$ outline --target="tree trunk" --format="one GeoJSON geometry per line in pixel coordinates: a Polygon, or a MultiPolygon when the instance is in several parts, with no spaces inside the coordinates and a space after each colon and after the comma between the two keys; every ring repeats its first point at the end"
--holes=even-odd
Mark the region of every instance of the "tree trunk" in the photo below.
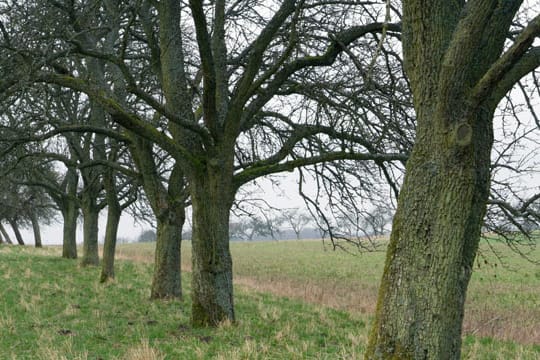
{"type": "Polygon", "coordinates": [[[82,204],[83,222],[83,256],[81,260],[81,266],[88,266],[90,265],[95,266],[99,265],[98,242],[98,230],[99,208],[94,203],[95,200],[92,194],[83,194],[82,204]]]}
{"type": "Polygon", "coordinates": [[[490,152],[492,141],[490,118],[491,114],[487,111],[474,121],[472,144],[463,147],[446,138],[447,134],[443,133],[419,136],[407,165],[406,174],[393,224],[384,273],[380,287],[375,322],[373,326],[365,359],[460,359],[461,331],[466,293],[478,245],[489,190],[490,168],[490,152]]]}
{"type": "Polygon", "coordinates": [[[34,235],[35,243],[35,247],[42,247],[42,242],[40,229],[39,222],[36,215],[32,212],[30,214],[33,231],[34,235]]]}
{"type": "Polygon", "coordinates": [[[130,134],[132,141],[130,151],[137,168],[141,175],[142,185],[157,221],[157,231],[154,273],[151,288],[151,299],[182,298],[181,277],[181,237],[183,225],[185,221],[185,200],[185,185],[183,177],[183,173],[176,162],[173,167],[167,188],[163,185],[155,162],[151,143],[137,135],[130,134]]]}
{"type": "Polygon", "coordinates": [[[0,232],[2,233],[3,237],[8,244],[13,244],[13,243],[9,235],[5,229],[3,225],[3,224],[0,223],[0,232]]]}
{"type": "Polygon", "coordinates": [[[8,221],[13,230],[14,233],[17,241],[19,245],[25,245],[22,236],[15,220],[12,219],[8,220],[8,221]]]}
{"type": "Polygon", "coordinates": [[[223,176],[223,172],[211,168],[205,175],[194,176],[190,181],[191,196],[193,212],[192,266],[192,325],[197,326],[216,326],[225,320],[234,321],[235,317],[233,299],[232,262],[229,246],[229,214],[234,196],[230,186],[227,182],[227,176],[223,176]]]}
{"type": "Polygon", "coordinates": [[[108,200],[108,205],[107,220],[103,253],[102,272],[101,270],[100,282],[105,282],[115,277],[114,268],[115,253],[116,247],[118,230],[121,214],[121,207],[116,197],[117,195],[115,191],[113,195],[108,192],[107,197],[115,197],[112,199],[108,200]]]}
{"type": "Polygon", "coordinates": [[[118,228],[120,220],[121,213],[118,206],[118,209],[111,209],[109,206],[108,211],[106,229],[103,253],[102,272],[101,270],[100,282],[105,282],[115,277],[114,269],[115,249],[116,249],[117,237],[118,228]]]}
{"type": "Polygon", "coordinates": [[[77,259],[77,251],[76,236],[78,213],[78,209],[76,201],[66,201],[62,210],[63,222],[63,244],[62,257],[69,259],[77,259]]]}
{"type": "Polygon", "coordinates": [[[157,219],[157,234],[155,256],[155,266],[151,290],[151,299],[182,298],[181,275],[181,240],[182,230],[185,219],[184,203],[176,209],[171,209],[170,215],[163,219],[157,219]]]}
{"type": "Polygon", "coordinates": [[[415,145],[406,167],[406,173],[395,216],[377,306],[376,317],[370,336],[366,359],[460,359],[461,331],[466,293],[479,241],[480,233],[489,193],[490,171],[490,154],[493,142],[493,113],[498,103],[511,86],[503,83],[499,89],[498,81],[509,75],[503,82],[513,83],[526,74],[519,71],[512,75],[509,67],[527,50],[527,46],[510,47],[512,62],[501,56],[514,16],[520,7],[521,1],[464,1],[460,2],[403,0],[403,47],[405,68],[411,84],[417,118],[417,132],[415,145]]]}

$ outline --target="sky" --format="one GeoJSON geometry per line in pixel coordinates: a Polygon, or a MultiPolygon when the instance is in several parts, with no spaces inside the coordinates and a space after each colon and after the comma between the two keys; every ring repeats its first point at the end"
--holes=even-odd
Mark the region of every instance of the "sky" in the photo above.
{"type": "MultiPolygon", "coordinates": [[[[278,176],[280,184],[279,188],[272,186],[271,182],[267,180],[258,180],[261,189],[249,195],[253,198],[259,198],[263,199],[270,205],[277,208],[305,208],[303,201],[297,194],[296,174],[287,174],[278,176]]],[[[118,234],[118,239],[125,239],[130,242],[134,242],[143,231],[151,229],[151,225],[138,223],[134,220],[132,216],[124,212],[121,218],[118,234]]],[[[62,228],[61,217],[59,214],[57,222],[47,226],[41,225],[42,244],[46,245],[62,245],[62,228]]],[[[99,223],[99,232],[98,239],[102,243],[105,235],[106,217],[106,209],[101,212],[99,223]]],[[[26,229],[21,229],[24,241],[26,245],[34,245],[34,236],[31,228],[26,229]]],[[[77,243],[82,243],[83,239],[82,217],[80,216],[77,231],[77,243]]],[[[5,229],[7,230],[13,242],[16,242],[12,230],[8,224],[4,224],[5,229]]],[[[185,227],[186,229],[190,226],[186,223],[185,227]]]]}

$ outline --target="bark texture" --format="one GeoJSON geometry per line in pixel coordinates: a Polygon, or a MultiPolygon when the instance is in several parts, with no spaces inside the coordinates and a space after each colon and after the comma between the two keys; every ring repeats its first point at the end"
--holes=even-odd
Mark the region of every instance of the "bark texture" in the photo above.
{"type": "Polygon", "coordinates": [[[0,223],[0,232],[1,232],[6,243],[10,244],[14,244],[13,243],[9,235],[5,229],[3,225],[3,224],[0,223]]]}
{"type": "Polygon", "coordinates": [[[182,298],[181,277],[181,239],[182,229],[185,218],[183,206],[177,210],[183,214],[172,215],[164,220],[157,219],[157,234],[155,256],[155,266],[151,289],[151,299],[182,298]]]}
{"type": "Polygon", "coordinates": [[[35,247],[42,247],[42,242],[39,221],[35,213],[31,212],[30,216],[31,218],[32,227],[34,236],[35,243],[35,247]]]}
{"type": "Polygon", "coordinates": [[[24,241],[21,234],[18,226],[15,219],[9,219],[8,221],[13,230],[16,239],[19,245],[25,245],[24,241]]]}
{"type": "Polygon", "coordinates": [[[432,1],[403,1],[403,42],[406,70],[411,82],[417,116],[417,137],[413,151],[407,163],[405,180],[399,198],[398,209],[394,219],[384,272],[380,288],[375,320],[370,336],[365,359],[460,359],[461,332],[466,294],[479,241],[480,232],[489,192],[490,172],[490,153],[493,141],[492,121],[494,110],[499,100],[496,95],[498,82],[493,82],[487,92],[477,87],[489,76],[489,70],[497,66],[510,23],[521,1],[432,1]]]}
{"type": "Polygon", "coordinates": [[[110,169],[105,169],[104,181],[104,185],[106,193],[107,208],[107,219],[103,252],[102,268],[100,278],[100,282],[105,282],[115,277],[114,266],[115,255],[117,239],[118,228],[122,211],[118,196],[117,190],[115,184],[115,180],[114,170],[110,169]]]}
{"type": "Polygon", "coordinates": [[[229,214],[233,199],[230,183],[221,171],[220,162],[216,162],[215,167],[210,166],[209,171],[192,178],[192,183],[190,183],[193,214],[192,265],[193,270],[192,279],[192,322],[194,326],[215,326],[226,320],[235,321],[233,297],[232,268],[232,260],[229,247],[229,214]]]}
{"type": "Polygon", "coordinates": [[[77,259],[77,252],[76,235],[78,212],[78,207],[75,201],[66,202],[64,208],[62,208],[63,224],[63,242],[62,257],[70,259],[77,259]]]}
{"type": "Polygon", "coordinates": [[[66,191],[58,198],[57,203],[61,205],[61,209],[63,220],[63,247],[62,256],[63,258],[76,259],[77,257],[76,231],[77,227],[77,221],[79,214],[79,205],[77,197],[78,176],[75,168],[69,167],[63,185],[66,191]]]}
{"type": "Polygon", "coordinates": [[[176,163],[169,179],[169,185],[168,190],[162,183],[154,159],[151,143],[134,134],[129,134],[133,141],[130,150],[142,180],[142,185],[157,220],[157,232],[154,273],[151,288],[151,299],[172,298],[182,298],[181,277],[181,238],[182,230],[185,220],[185,200],[183,175],[176,163]]]}
{"type": "Polygon", "coordinates": [[[81,266],[95,266],[99,265],[98,242],[98,229],[99,209],[95,203],[95,194],[88,194],[83,192],[82,206],[83,220],[84,220],[83,227],[83,255],[81,259],[81,266]]]}

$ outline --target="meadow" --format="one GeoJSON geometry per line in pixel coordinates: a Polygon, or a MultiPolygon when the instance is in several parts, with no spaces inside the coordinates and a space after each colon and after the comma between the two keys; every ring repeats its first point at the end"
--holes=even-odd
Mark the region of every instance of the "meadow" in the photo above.
{"type": "MultiPolygon", "coordinates": [[[[59,258],[60,249],[55,247],[41,249],[0,245],[0,359],[297,359],[361,359],[366,343],[384,260],[384,252],[363,253],[335,251],[320,241],[281,241],[274,242],[231,243],[234,265],[237,324],[222,324],[218,329],[194,329],[189,326],[190,243],[184,241],[182,250],[184,299],[180,301],[149,301],[154,244],[129,244],[118,247],[116,281],[105,284],[98,283],[99,268],[79,268],[77,262],[59,258]]],[[[464,328],[463,359],[540,359],[540,267],[496,243],[494,247],[500,256],[496,256],[483,244],[470,287],[464,328]]],[[[533,260],[540,261],[540,249],[535,249],[528,254],[533,260]]]]}

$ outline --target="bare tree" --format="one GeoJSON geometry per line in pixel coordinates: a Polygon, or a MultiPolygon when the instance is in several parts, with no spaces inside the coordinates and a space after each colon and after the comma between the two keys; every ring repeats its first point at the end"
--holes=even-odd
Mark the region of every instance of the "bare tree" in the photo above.
{"type": "MultiPolygon", "coordinates": [[[[184,188],[188,190],[193,212],[193,253],[192,320],[195,325],[216,325],[225,319],[234,320],[232,284],[232,261],[229,249],[229,214],[238,188],[260,177],[317,164],[351,165],[356,161],[367,162],[375,169],[392,161],[405,161],[407,157],[389,135],[380,121],[382,117],[400,119],[408,112],[394,110],[407,105],[394,101],[391,113],[378,106],[364,107],[357,101],[355,107],[364,110],[360,118],[339,118],[340,105],[365,93],[371,100],[363,103],[380,104],[387,98],[396,99],[389,87],[408,88],[402,81],[392,82],[385,88],[370,85],[378,82],[371,68],[386,69],[376,64],[366,69],[363,62],[356,61],[364,48],[376,48],[380,40],[377,34],[395,35],[400,25],[377,21],[365,13],[365,4],[338,1],[330,7],[326,2],[290,0],[268,4],[256,0],[248,6],[241,2],[229,4],[224,1],[209,3],[193,0],[186,4],[171,0],[158,2],[142,1],[139,8],[131,2],[119,2],[120,34],[111,50],[103,45],[112,28],[104,25],[110,2],[98,7],[94,1],[10,4],[6,15],[10,24],[4,38],[3,61],[17,64],[17,71],[0,82],[0,92],[7,94],[18,87],[39,83],[54,84],[81,92],[130,133],[131,143],[145,148],[149,157],[154,143],[170,154],[177,165],[174,179],[187,184],[187,188],[177,184],[168,187],[170,202],[156,201],[158,211],[165,203],[166,214],[182,213],[184,206],[184,188]],[[82,57],[87,65],[97,59],[118,70],[129,101],[118,96],[113,82],[85,75],[77,65],[82,57]],[[359,84],[365,84],[365,89],[360,92],[347,85],[346,73],[331,65],[348,63],[359,84]],[[339,96],[310,112],[310,105],[325,97],[339,96]],[[37,40],[33,35],[36,28],[49,30],[49,35],[37,40]],[[311,92],[315,85],[324,87],[328,92],[311,92]],[[25,53],[31,53],[34,60],[28,63],[25,53]],[[98,41],[85,41],[90,36],[98,41]]],[[[140,173],[151,171],[146,162],[134,155],[140,173]]]]}
{"type": "MultiPolygon", "coordinates": [[[[491,0],[451,1],[429,1],[403,0],[403,29],[402,33],[404,64],[411,85],[417,117],[417,132],[414,148],[407,162],[406,173],[393,223],[384,273],[379,292],[377,310],[365,357],[371,359],[411,358],[420,359],[460,359],[461,333],[466,293],[479,243],[481,228],[490,196],[491,154],[494,139],[495,112],[498,105],[508,92],[528,73],[534,80],[534,92],[539,90],[535,72],[540,63],[540,50],[535,42],[540,35],[540,17],[538,8],[529,8],[528,2],[491,0]]],[[[534,196],[517,207],[526,210],[539,198],[534,196]]]]}
{"type": "Polygon", "coordinates": [[[310,224],[312,220],[309,215],[301,211],[297,208],[293,209],[285,209],[282,213],[283,222],[287,224],[294,232],[297,240],[300,240],[300,236],[302,231],[304,230],[306,226],[310,224]]]}

